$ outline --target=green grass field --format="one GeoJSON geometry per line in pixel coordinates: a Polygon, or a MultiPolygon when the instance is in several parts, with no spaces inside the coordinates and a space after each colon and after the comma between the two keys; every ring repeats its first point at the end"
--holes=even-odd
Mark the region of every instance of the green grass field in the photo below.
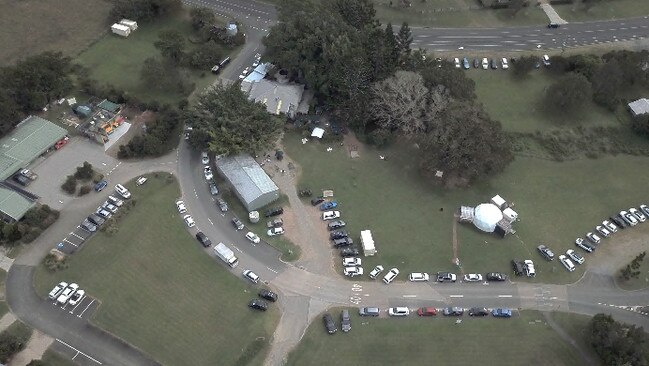
{"type": "Polygon", "coordinates": [[[439,316],[432,318],[420,318],[415,315],[405,318],[362,318],[357,315],[356,309],[352,309],[352,330],[347,334],[340,332],[340,310],[331,311],[339,330],[333,335],[327,335],[320,316],[310,325],[300,345],[289,355],[288,365],[389,365],[476,365],[563,365],[570,366],[587,364],[569,344],[561,340],[553,329],[544,323],[543,315],[534,311],[525,311],[509,319],[463,317],[461,324],[456,324],[456,318],[446,318],[439,316]]]}
{"type": "Polygon", "coordinates": [[[614,1],[606,1],[596,2],[589,9],[577,8],[572,4],[554,5],[552,6],[562,18],[570,22],[576,22],[594,20],[619,19],[637,17],[645,15],[649,15],[649,2],[645,1],[631,0],[616,0],[614,1]]]}
{"type": "Polygon", "coordinates": [[[41,359],[46,366],[73,366],[78,365],[68,358],[61,355],[56,352],[51,350],[47,350],[43,355],[41,359]]]}
{"type": "Polygon", "coordinates": [[[158,178],[151,174],[145,185],[136,188],[132,182],[127,185],[137,203],[119,224],[119,231],[111,237],[101,233],[88,241],[80,252],[69,258],[69,269],[51,274],[41,266],[35,274],[35,287],[42,296],[56,283],[64,279],[79,283],[89,294],[100,301],[101,305],[92,320],[95,324],[140,348],[161,363],[169,365],[182,365],[235,364],[246,356],[244,350],[253,345],[257,337],[263,337],[263,345],[250,364],[261,364],[280,312],[274,307],[264,314],[247,309],[247,302],[256,296],[256,289],[230,273],[218,262],[207,255],[188,232],[174,205],[174,198],[180,196],[178,183],[161,172],[158,178]]]}
{"type": "Polygon", "coordinates": [[[636,290],[643,289],[649,287],[649,261],[646,257],[642,262],[638,271],[640,271],[640,274],[638,278],[632,278],[629,280],[624,280],[619,277],[619,270],[615,275],[615,280],[617,285],[621,288],[627,290],[636,290]]]}

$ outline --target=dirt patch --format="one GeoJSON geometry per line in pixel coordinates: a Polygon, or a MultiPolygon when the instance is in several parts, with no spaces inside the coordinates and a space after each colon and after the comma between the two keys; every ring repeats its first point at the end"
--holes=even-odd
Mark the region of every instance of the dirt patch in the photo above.
{"type": "Polygon", "coordinates": [[[649,251],[649,242],[647,238],[649,235],[649,223],[642,223],[637,226],[619,230],[610,237],[601,240],[602,242],[594,253],[590,255],[586,255],[586,262],[590,271],[601,274],[616,276],[619,274],[620,269],[630,263],[633,258],[643,251],[649,251]]]}
{"type": "Polygon", "coordinates": [[[147,123],[151,122],[155,120],[155,113],[150,111],[141,112],[138,110],[130,108],[126,108],[122,113],[128,120],[131,126],[125,134],[119,138],[119,141],[109,148],[106,152],[106,154],[116,159],[120,146],[127,144],[133,137],[144,133],[143,126],[147,123]]]}
{"type": "Polygon", "coordinates": [[[34,330],[25,349],[13,357],[9,363],[9,366],[24,366],[28,364],[33,360],[40,360],[54,340],[55,339],[37,330],[34,330]]]}

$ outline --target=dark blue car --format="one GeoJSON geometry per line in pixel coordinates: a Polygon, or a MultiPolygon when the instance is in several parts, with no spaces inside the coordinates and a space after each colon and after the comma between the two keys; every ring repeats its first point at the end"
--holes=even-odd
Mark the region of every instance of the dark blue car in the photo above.
{"type": "Polygon", "coordinates": [[[511,309],[505,308],[498,308],[492,310],[492,315],[495,317],[504,317],[508,318],[512,316],[512,312],[511,309]]]}
{"type": "Polygon", "coordinates": [[[99,192],[103,190],[107,185],[108,184],[106,180],[101,180],[94,186],[94,190],[97,192],[99,192]]]}
{"type": "Polygon", "coordinates": [[[333,201],[328,201],[321,204],[320,209],[321,211],[325,211],[330,210],[337,207],[337,202],[333,201]]]}

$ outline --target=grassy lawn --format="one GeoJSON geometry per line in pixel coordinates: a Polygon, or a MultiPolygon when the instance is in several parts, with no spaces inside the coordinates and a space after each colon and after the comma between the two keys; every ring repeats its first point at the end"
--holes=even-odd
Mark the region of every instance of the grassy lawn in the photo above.
{"type": "Polygon", "coordinates": [[[620,271],[616,272],[615,277],[616,284],[621,288],[627,290],[636,290],[643,289],[649,287],[649,261],[646,257],[642,262],[638,271],[640,271],[640,274],[638,278],[632,278],[628,280],[621,279],[619,275],[620,271]]]}
{"type": "MultiPolygon", "coordinates": [[[[542,314],[534,311],[525,311],[509,319],[464,317],[462,324],[455,324],[456,318],[419,318],[415,315],[405,318],[360,318],[355,309],[351,309],[352,330],[347,335],[339,330],[333,336],[326,333],[320,316],[311,324],[298,347],[289,356],[287,365],[339,365],[342,359],[347,365],[428,365],[433,359],[435,365],[474,365],[478,359],[480,365],[583,365],[587,364],[571,346],[560,339],[551,327],[545,324],[542,314]]],[[[332,313],[339,328],[339,309],[332,313]]]]}
{"type": "Polygon", "coordinates": [[[580,8],[575,8],[573,4],[553,5],[553,7],[563,19],[572,22],[595,20],[618,19],[634,17],[639,17],[645,15],[649,15],[649,2],[645,1],[631,0],[616,0],[612,1],[606,1],[596,2],[587,10],[580,8]]]}
{"type": "Polygon", "coordinates": [[[77,282],[91,295],[101,302],[100,308],[93,316],[93,323],[135,345],[163,364],[180,365],[236,364],[253,351],[244,351],[261,344],[250,364],[261,364],[267,351],[267,346],[279,316],[275,306],[264,314],[247,309],[247,302],[256,295],[256,289],[232,275],[218,262],[207,255],[187,231],[172,202],[180,195],[178,183],[166,174],[160,173],[157,178],[152,174],[145,185],[136,188],[131,181],[127,186],[138,203],[119,224],[119,231],[111,236],[101,233],[87,242],[81,251],[69,258],[69,269],[51,274],[43,267],[38,268],[35,278],[35,288],[43,296],[56,283],[62,280],[77,282]],[[255,342],[256,337],[263,337],[263,341],[255,342]]]}
{"type": "Polygon", "coordinates": [[[57,353],[57,352],[51,350],[47,350],[43,355],[41,359],[46,366],[73,366],[78,365],[70,359],[57,353]]]}
{"type": "Polygon", "coordinates": [[[551,317],[567,334],[575,340],[578,346],[589,354],[594,362],[597,362],[597,365],[601,364],[599,357],[595,352],[591,345],[585,340],[585,334],[588,323],[592,317],[589,316],[571,313],[559,312],[552,312],[551,317]]]}

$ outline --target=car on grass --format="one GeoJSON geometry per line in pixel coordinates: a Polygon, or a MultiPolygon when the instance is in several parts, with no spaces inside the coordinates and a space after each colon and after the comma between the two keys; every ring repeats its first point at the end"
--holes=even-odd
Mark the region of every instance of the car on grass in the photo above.
{"type": "Polygon", "coordinates": [[[115,197],[111,195],[109,195],[108,198],[108,202],[109,202],[114,205],[118,207],[120,207],[123,205],[123,201],[122,200],[115,197]]]}
{"type": "Polygon", "coordinates": [[[612,233],[614,233],[618,231],[618,229],[616,225],[611,222],[607,220],[602,221],[602,225],[606,228],[612,233]]]}
{"type": "Polygon", "coordinates": [[[584,239],[580,237],[581,238],[577,238],[575,241],[576,246],[584,250],[589,253],[592,253],[594,250],[594,248],[591,244],[587,243],[584,239]]]}
{"type": "Polygon", "coordinates": [[[136,185],[139,186],[140,186],[146,183],[147,179],[146,177],[142,176],[140,177],[138,177],[136,181],[136,185]]]}
{"type": "Polygon", "coordinates": [[[331,210],[337,207],[337,202],[335,201],[326,201],[320,205],[320,210],[322,211],[326,211],[331,210]]]}
{"type": "Polygon", "coordinates": [[[341,312],[341,328],[343,332],[349,332],[351,329],[351,321],[349,311],[348,309],[343,309],[341,312]]]}
{"type": "Polygon", "coordinates": [[[491,59],[490,63],[491,69],[498,69],[498,67],[497,60],[495,59],[491,59]]]}
{"type": "Polygon", "coordinates": [[[417,310],[418,317],[419,316],[436,316],[437,314],[437,309],[433,307],[422,307],[417,310]]]}
{"type": "Polygon", "coordinates": [[[545,67],[546,65],[546,67],[551,65],[551,62],[549,56],[547,54],[542,56],[542,61],[544,65],[545,67]]]}
{"type": "Polygon", "coordinates": [[[615,216],[612,216],[610,217],[611,221],[615,223],[620,229],[624,229],[630,225],[619,215],[615,216]]]}
{"type": "Polygon", "coordinates": [[[430,278],[428,273],[422,273],[414,272],[416,273],[411,273],[409,276],[409,280],[412,282],[422,282],[429,281],[430,278]]]}
{"type": "Polygon", "coordinates": [[[260,239],[259,236],[258,236],[252,232],[247,232],[245,235],[246,238],[253,243],[256,244],[260,243],[260,239]]]}
{"type": "Polygon", "coordinates": [[[68,283],[66,282],[61,282],[57,285],[49,292],[48,297],[50,300],[54,300],[58,298],[64,290],[68,287],[68,283]]]}
{"type": "Polygon", "coordinates": [[[576,252],[572,249],[570,249],[566,251],[566,255],[570,258],[575,262],[579,264],[583,264],[585,262],[585,258],[576,252]]]}
{"type": "Polygon", "coordinates": [[[311,199],[311,202],[312,206],[316,206],[324,202],[326,200],[322,197],[318,197],[311,199]]]}
{"type": "Polygon", "coordinates": [[[364,272],[362,267],[344,267],[343,269],[343,273],[345,276],[352,277],[359,276],[363,275],[364,272]]]}
{"type": "Polygon", "coordinates": [[[364,308],[359,308],[359,315],[362,316],[367,316],[378,317],[380,314],[380,309],[377,307],[362,307],[364,308]]]}
{"type": "Polygon", "coordinates": [[[71,283],[64,289],[62,293],[58,296],[57,301],[58,304],[62,305],[66,304],[71,297],[75,294],[79,287],[79,285],[75,283],[71,283]]]}
{"type": "Polygon", "coordinates": [[[71,306],[75,306],[84,300],[85,296],[85,291],[80,289],[79,289],[71,296],[68,302],[71,306]]]}
{"type": "Polygon", "coordinates": [[[487,281],[506,281],[508,277],[507,275],[499,272],[490,272],[492,273],[487,273],[486,276],[487,281]]]}
{"type": "Polygon", "coordinates": [[[234,216],[231,221],[236,230],[242,230],[244,229],[244,225],[238,217],[234,216]]]}
{"type": "Polygon", "coordinates": [[[262,298],[269,301],[274,302],[276,302],[278,297],[279,296],[275,293],[267,289],[263,289],[259,291],[258,295],[262,298]]]}
{"type": "Polygon", "coordinates": [[[639,210],[635,208],[630,208],[629,211],[629,213],[633,215],[639,222],[645,222],[646,220],[646,218],[644,214],[639,210]]]}
{"type": "Polygon", "coordinates": [[[121,197],[125,199],[129,199],[131,197],[131,193],[122,185],[120,184],[116,184],[115,186],[115,190],[121,197]]]}
{"type": "Polygon", "coordinates": [[[252,282],[256,284],[259,280],[259,276],[253,272],[254,271],[247,269],[249,270],[244,270],[242,274],[243,274],[243,276],[252,282]]]}
{"type": "Polygon", "coordinates": [[[472,307],[474,308],[470,308],[468,313],[470,317],[471,316],[476,316],[480,317],[489,315],[489,311],[485,308],[481,307],[472,307]]]}
{"type": "Polygon", "coordinates": [[[383,281],[385,284],[389,284],[398,276],[399,272],[400,271],[396,268],[391,268],[385,276],[384,275],[383,281]]]}
{"type": "Polygon", "coordinates": [[[622,210],[624,211],[620,211],[620,215],[630,226],[634,226],[638,224],[638,221],[635,216],[634,216],[626,211],[622,210]]]}
{"type": "Polygon", "coordinates": [[[283,208],[281,207],[275,207],[269,209],[264,212],[264,216],[266,217],[270,217],[277,216],[283,214],[283,208]]]}
{"type": "Polygon", "coordinates": [[[389,316],[393,316],[398,317],[407,316],[411,313],[410,312],[409,308],[405,307],[393,307],[388,309],[388,312],[389,316]]]}
{"type": "Polygon", "coordinates": [[[215,201],[217,205],[222,212],[227,212],[229,208],[226,202],[221,198],[215,198],[217,199],[215,201]]]}
{"type": "Polygon", "coordinates": [[[95,184],[94,189],[97,192],[99,192],[103,190],[108,184],[109,183],[105,180],[101,180],[95,184]]]}
{"type": "Polygon", "coordinates": [[[102,207],[98,207],[95,213],[106,219],[110,218],[112,215],[110,212],[102,207]]]}
{"type": "Polygon", "coordinates": [[[599,244],[601,240],[597,235],[591,232],[588,232],[586,235],[586,236],[592,243],[599,244]]]}
{"type": "Polygon", "coordinates": [[[575,266],[572,262],[568,257],[564,255],[560,255],[559,258],[559,260],[563,265],[569,272],[573,272],[575,270],[575,266]]]}
{"type": "Polygon", "coordinates": [[[207,152],[202,152],[201,155],[201,163],[204,165],[208,165],[210,161],[209,156],[207,152]]]}
{"type": "Polygon", "coordinates": [[[487,70],[489,66],[489,63],[487,58],[485,57],[486,58],[482,58],[481,65],[483,70],[487,70]]]}
{"type": "Polygon", "coordinates": [[[118,209],[118,207],[106,201],[102,206],[102,208],[112,213],[113,214],[117,213],[118,209]]]}
{"type": "Polygon", "coordinates": [[[463,68],[467,70],[470,69],[470,65],[469,61],[465,56],[462,61],[462,64],[463,68]]]}
{"type": "Polygon", "coordinates": [[[332,240],[344,238],[349,236],[347,232],[343,230],[337,230],[339,231],[334,231],[330,233],[330,239],[332,239],[332,240]]]}
{"type": "Polygon", "coordinates": [[[476,57],[473,61],[473,67],[475,68],[479,68],[480,64],[480,60],[477,58],[476,57]]]}
{"type": "Polygon", "coordinates": [[[347,237],[343,238],[333,240],[334,246],[335,248],[339,248],[346,247],[352,245],[353,245],[353,241],[351,238],[347,237]]]}
{"type": "Polygon", "coordinates": [[[454,274],[449,272],[437,272],[437,282],[455,282],[457,278],[458,277],[454,274]]]}
{"type": "Polygon", "coordinates": [[[345,248],[340,249],[340,255],[343,257],[349,257],[358,256],[359,254],[359,249],[347,247],[345,248]]]}
{"type": "Polygon", "coordinates": [[[643,204],[639,206],[641,211],[642,211],[645,216],[649,216],[649,207],[647,205],[643,204]]]}
{"type": "Polygon", "coordinates": [[[442,312],[444,316],[462,316],[464,313],[464,309],[460,307],[446,307],[448,308],[444,308],[442,312]]]}
{"type": "Polygon", "coordinates": [[[280,218],[275,218],[275,219],[267,221],[266,226],[268,228],[280,227],[283,226],[283,220],[280,218]]]}
{"type": "Polygon", "coordinates": [[[598,224],[595,228],[597,232],[605,238],[610,236],[611,234],[611,233],[608,229],[603,226],[599,225],[598,224]]]}
{"type": "Polygon", "coordinates": [[[534,264],[532,260],[524,260],[524,265],[525,273],[527,277],[535,277],[535,273],[536,275],[534,264]]]}
{"type": "Polygon", "coordinates": [[[330,334],[334,334],[337,330],[335,323],[330,313],[325,313],[323,316],[323,320],[325,327],[326,331],[330,334]]]}
{"type": "Polygon", "coordinates": [[[554,259],[555,255],[547,246],[543,245],[539,245],[537,248],[537,249],[540,253],[546,260],[551,261],[554,259]]]}
{"type": "Polygon", "coordinates": [[[333,231],[331,230],[336,230],[342,228],[346,226],[346,224],[344,221],[340,220],[335,220],[330,222],[329,222],[327,226],[328,226],[328,230],[333,231]]]}
{"type": "Polygon", "coordinates": [[[256,310],[265,311],[268,309],[268,304],[266,301],[259,299],[254,299],[249,302],[248,307],[249,307],[256,310]]]}
{"type": "Polygon", "coordinates": [[[497,309],[493,309],[492,312],[491,312],[494,317],[503,317],[508,318],[512,316],[512,310],[508,308],[495,308],[497,309]]]}
{"type": "Polygon", "coordinates": [[[331,220],[335,219],[340,218],[340,212],[338,211],[327,211],[322,213],[322,220],[331,220]]]}
{"type": "Polygon", "coordinates": [[[182,217],[188,227],[190,228],[195,226],[195,222],[191,215],[186,215],[182,217]]]}
{"type": "Polygon", "coordinates": [[[524,263],[521,261],[517,259],[511,260],[512,268],[516,276],[520,276],[524,275],[524,263]]]}
{"type": "Polygon", "coordinates": [[[176,205],[179,213],[181,214],[185,214],[187,211],[187,209],[184,203],[185,202],[181,200],[177,200],[179,201],[176,201],[176,205]]]}
{"type": "Polygon", "coordinates": [[[343,258],[342,263],[344,267],[349,267],[360,266],[362,265],[362,261],[361,258],[355,257],[346,257],[348,258],[343,258]]]}
{"type": "Polygon", "coordinates": [[[503,70],[507,70],[509,67],[508,63],[507,58],[502,58],[501,61],[502,68],[503,70]]]}
{"type": "Polygon", "coordinates": [[[210,182],[209,185],[210,194],[213,195],[217,195],[219,192],[217,185],[213,182],[210,182]]]}
{"type": "Polygon", "coordinates": [[[209,181],[213,179],[213,173],[210,167],[209,166],[205,166],[203,170],[204,176],[206,181],[209,181]]]}
{"type": "Polygon", "coordinates": [[[198,232],[197,232],[195,236],[196,238],[203,247],[210,247],[212,244],[211,240],[202,232],[200,231],[198,232]]]}
{"type": "Polygon", "coordinates": [[[372,279],[376,279],[384,270],[384,268],[383,266],[379,264],[380,265],[375,266],[373,270],[369,273],[369,277],[372,279]]]}
{"type": "Polygon", "coordinates": [[[465,274],[463,279],[465,283],[466,282],[481,282],[483,278],[481,274],[465,274]]]}
{"type": "Polygon", "coordinates": [[[454,58],[454,64],[455,68],[461,68],[461,66],[459,58],[454,58]]]}
{"type": "Polygon", "coordinates": [[[269,236],[276,236],[284,234],[284,232],[285,232],[283,227],[273,227],[275,228],[268,229],[267,234],[269,236]]]}
{"type": "Polygon", "coordinates": [[[81,228],[91,233],[96,231],[97,230],[97,226],[88,220],[88,218],[86,218],[80,225],[81,228]]]}
{"type": "Polygon", "coordinates": [[[99,227],[99,226],[103,225],[104,222],[105,224],[105,219],[96,214],[92,213],[94,214],[90,214],[87,218],[88,220],[99,227]]]}

